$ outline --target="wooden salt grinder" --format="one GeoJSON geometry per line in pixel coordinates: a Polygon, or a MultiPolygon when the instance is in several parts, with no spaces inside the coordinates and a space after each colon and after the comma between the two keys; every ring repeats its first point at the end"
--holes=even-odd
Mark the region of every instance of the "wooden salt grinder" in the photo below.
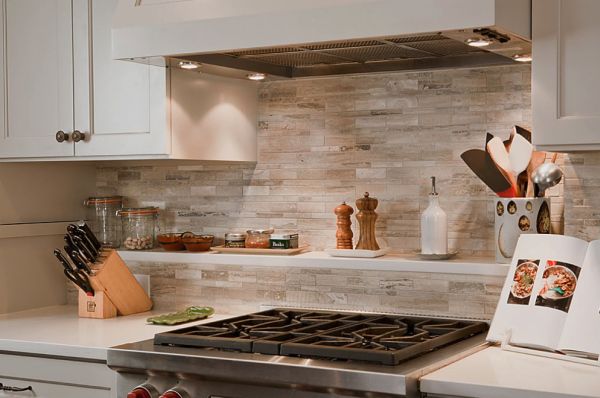
{"type": "Polygon", "coordinates": [[[378,199],[369,197],[369,192],[366,192],[363,198],[361,198],[356,201],[356,205],[359,210],[356,216],[359,223],[360,229],[359,241],[356,246],[356,249],[371,250],[379,250],[379,247],[376,241],[375,232],[375,224],[378,216],[375,210],[378,204],[378,199]]]}
{"type": "Polygon", "coordinates": [[[334,212],[337,216],[336,246],[337,249],[353,249],[353,233],[351,229],[351,220],[350,216],[352,215],[354,211],[352,207],[343,202],[343,203],[335,208],[334,212]]]}

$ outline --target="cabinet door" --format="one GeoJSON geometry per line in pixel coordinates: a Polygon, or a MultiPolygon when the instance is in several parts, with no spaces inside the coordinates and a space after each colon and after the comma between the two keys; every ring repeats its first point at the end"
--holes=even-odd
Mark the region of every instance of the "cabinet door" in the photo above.
{"type": "Polygon", "coordinates": [[[598,43],[600,36],[600,0],[533,0],[533,54],[532,77],[533,140],[540,149],[581,150],[600,149],[600,102],[597,97],[600,90],[600,54],[598,43]]]}
{"type": "Polygon", "coordinates": [[[0,105],[0,157],[40,157],[73,156],[74,145],[69,142],[57,142],[55,136],[58,130],[69,134],[73,129],[73,81],[72,48],[72,15],[71,0],[1,0],[1,28],[0,74],[1,86],[0,105]]]}
{"type": "Polygon", "coordinates": [[[76,15],[83,15],[75,20],[75,42],[76,82],[81,82],[80,87],[76,88],[76,118],[75,128],[89,134],[85,142],[76,143],[76,156],[97,156],[158,155],[170,153],[170,139],[168,121],[167,72],[166,68],[127,61],[113,60],[111,52],[112,47],[111,32],[112,18],[118,0],[75,0],[76,15]],[[91,103],[91,108],[77,110],[77,103],[91,103]],[[91,37],[91,40],[82,40],[81,37],[91,37]],[[82,12],[86,7],[91,7],[86,13],[82,12]],[[91,84],[84,85],[86,77],[91,84]],[[87,68],[83,65],[87,62],[87,68]]]}

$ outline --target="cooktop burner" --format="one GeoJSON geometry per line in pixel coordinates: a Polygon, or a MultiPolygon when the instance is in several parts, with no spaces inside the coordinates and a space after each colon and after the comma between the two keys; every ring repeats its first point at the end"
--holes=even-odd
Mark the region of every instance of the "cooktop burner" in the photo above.
{"type": "Polygon", "coordinates": [[[487,330],[488,326],[485,322],[450,320],[446,319],[376,314],[280,309],[266,311],[157,334],[154,338],[154,344],[209,348],[276,355],[324,358],[339,360],[355,360],[375,362],[387,365],[396,365],[406,360],[487,330]]]}

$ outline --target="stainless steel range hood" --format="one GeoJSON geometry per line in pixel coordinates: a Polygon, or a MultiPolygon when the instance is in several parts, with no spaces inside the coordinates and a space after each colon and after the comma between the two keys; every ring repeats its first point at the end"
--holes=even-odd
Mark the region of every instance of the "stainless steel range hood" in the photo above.
{"type": "Polygon", "coordinates": [[[113,58],[160,64],[174,64],[173,59],[184,60],[289,78],[340,74],[509,64],[514,62],[514,55],[530,55],[531,0],[305,0],[301,1],[267,0],[120,0],[113,24],[113,58]],[[490,43],[485,47],[473,47],[466,44],[468,39],[481,39],[490,43]]]}

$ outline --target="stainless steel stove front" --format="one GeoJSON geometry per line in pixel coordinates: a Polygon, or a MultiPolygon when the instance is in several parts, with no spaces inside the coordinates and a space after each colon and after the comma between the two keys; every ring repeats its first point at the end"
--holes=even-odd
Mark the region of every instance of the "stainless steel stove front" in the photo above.
{"type": "Polygon", "coordinates": [[[151,340],[116,347],[108,351],[108,366],[118,372],[118,395],[124,398],[131,389],[150,378],[150,382],[164,390],[176,384],[195,398],[284,398],[367,397],[375,398],[386,397],[419,397],[418,381],[421,376],[466,356],[485,347],[484,335],[478,335],[426,354],[396,366],[390,366],[352,361],[337,361],[222,351],[209,349],[162,346],[155,346],[151,340]]]}

